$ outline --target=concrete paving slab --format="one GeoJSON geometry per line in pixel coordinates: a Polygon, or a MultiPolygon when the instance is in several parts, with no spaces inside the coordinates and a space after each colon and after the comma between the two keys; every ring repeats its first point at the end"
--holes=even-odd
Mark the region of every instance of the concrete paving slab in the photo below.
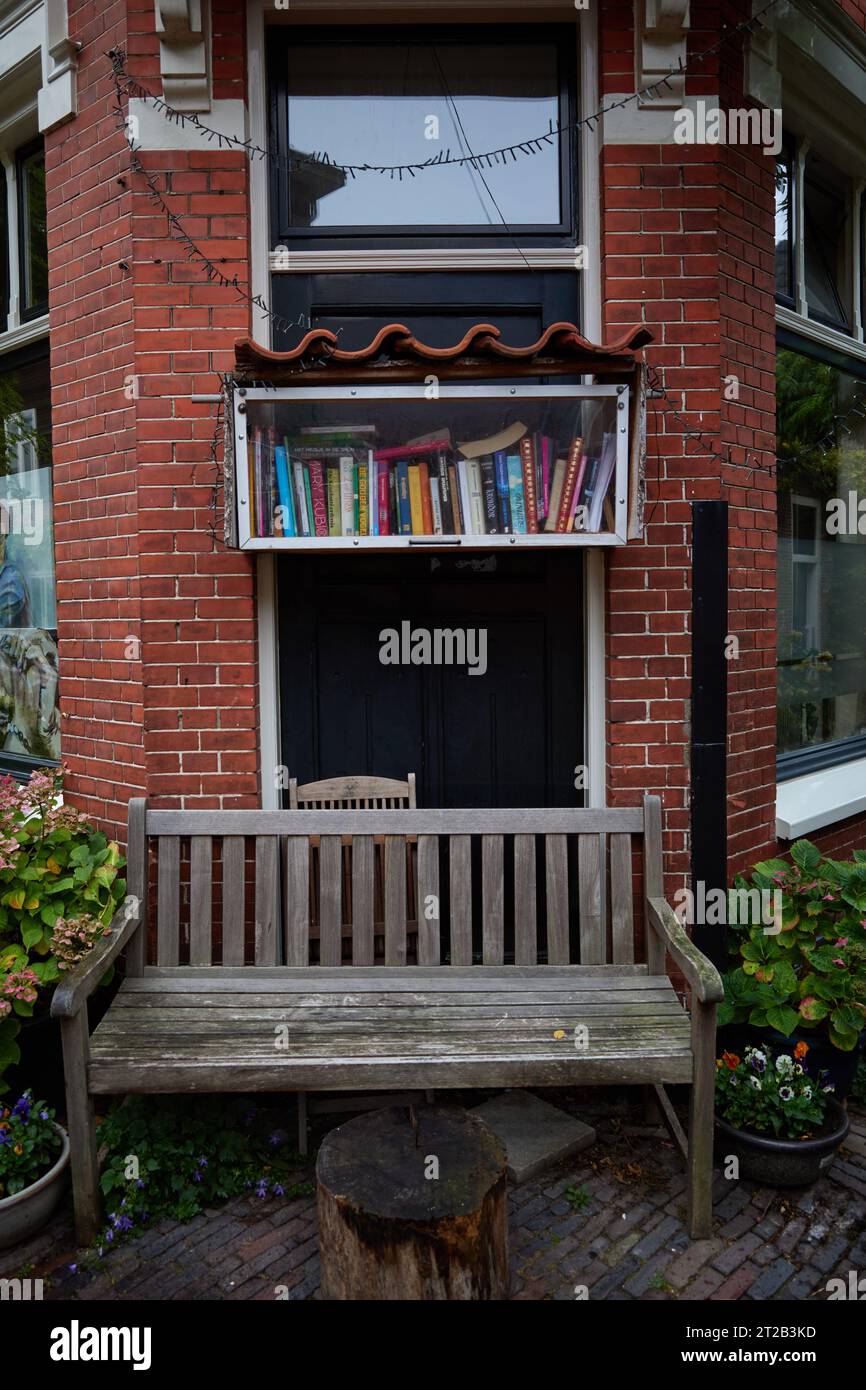
{"type": "Polygon", "coordinates": [[[514,1183],[522,1183],[532,1178],[549,1166],[596,1142],[596,1130],[527,1091],[507,1091],[475,1108],[474,1112],[505,1145],[508,1159],[508,1176],[514,1183]]]}

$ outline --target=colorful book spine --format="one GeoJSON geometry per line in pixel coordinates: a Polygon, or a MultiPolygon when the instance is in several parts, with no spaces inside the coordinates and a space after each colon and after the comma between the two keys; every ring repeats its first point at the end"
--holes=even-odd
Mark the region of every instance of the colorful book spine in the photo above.
{"type": "Polygon", "coordinates": [[[544,525],[545,532],[555,532],[559,506],[567,464],[566,459],[560,458],[555,461],[551,479],[550,503],[549,510],[544,525]]]}
{"type": "Polygon", "coordinates": [[[264,535],[264,506],[265,508],[263,484],[262,447],[262,430],[257,424],[254,428],[254,465],[256,530],[255,534],[260,537],[264,535]]]}
{"type": "Polygon", "coordinates": [[[484,532],[488,534],[498,534],[501,528],[498,515],[496,485],[493,457],[488,455],[479,459],[478,463],[480,470],[483,507],[484,532]]]}
{"type": "Polygon", "coordinates": [[[339,464],[340,471],[341,531],[342,536],[351,536],[355,534],[355,497],[354,458],[350,456],[341,456],[339,464]]]}
{"type": "Polygon", "coordinates": [[[318,537],[323,537],[329,535],[328,516],[325,487],[324,466],[322,460],[312,460],[309,465],[310,483],[312,502],[314,534],[318,537]]]}
{"type": "Polygon", "coordinates": [[[374,536],[379,536],[379,514],[378,465],[373,450],[368,450],[368,481],[369,535],[374,536]]]}
{"type": "Polygon", "coordinates": [[[340,478],[339,465],[329,461],[326,474],[326,492],[328,527],[328,535],[332,537],[341,536],[341,519],[340,478]]]}
{"type": "Polygon", "coordinates": [[[537,534],[539,530],[533,442],[531,436],[525,434],[520,442],[520,451],[524,488],[527,534],[537,534]]]}
{"type": "Polygon", "coordinates": [[[507,467],[510,505],[513,533],[518,534],[526,534],[526,515],[521,460],[519,455],[513,454],[507,456],[507,467]]]}
{"type": "Polygon", "coordinates": [[[556,532],[561,533],[566,532],[577,483],[583,446],[583,441],[581,437],[577,437],[572,442],[569,452],[557,513],[555,528],[556,532]]]}
{"type": "Polygon", "coordinates": [[[494,455],[494,461],[497,507],[499,528],[503,534],[511,534],[512,528],[507,456],[506,451],[497,451],[494,455]]]}
{"type": "Polygon", "coordinates": [[[291,487],[289,477],[287,449],[282,445],[275,445],[275,466],[279,504],[281,515],[283,536],[296,537],[297,533],[291,487]]]}
{"type": "Polygon", "coordinates": [[[469,461],[460,458],[457,463],[460,503],[463,522],[463,532],[468,535],[473,534],[474,530],[474,519],[471,501],[471,477],[469,461]]]}
{"type": "Polygon", "coordinates": [[[447,457],[444,452],[440,451],[434,460],[431,469],[435,470],[441,511],[442,535],[455,535],[455,527],[452,496],[447,457]]]}
{"type": "Polygon", "coordinates": [[[423,534],[428,535],[434,534],[433,516],[430,486],[430,470],[427,461],[421,461],[418,466],[422,515],[423,534]]]}
{"type": "Polygon", "coordinates": [[[306,493],[304,471],[304,467],[301,461],[294,459],[292,467],[296,504],[296,514],[300,523],[299,534],[304,537],[309,537],[311,534],[309,517],[306,502],[306,493]]]}
{"type": "Polygon", "coordinates": [[[438,535],[444,535],[442,503],[440,489],[440,480],[438,474],[431,471],[428,480],[428,484],[432,521],[432,527],[431,534],[438,535]]]}
{"type": "Polygon", "coordinates": [[[353,532],[356,536],[362,534],[360,522],[360,473],[359,466],[353,462],[352,476],[353,482],[353,532]]]}
{"type": "Polygon", "coordinates": [[[249,494],[248,498],[250,526],[250,536],[257,536],[257,523],[255,511],[255,490],[256,486],[255,471],[255,449],[253,437],[248,439],[248,482],[249,494]]]}
{"type": "Polygon", "coordinates": [[[409,465],[404,459],[397,463],[396,474],[397,500],[399,523],[399,534],[404,535],[413,535],[413,530],[410,495],[410,472],[409,465]]]}
{"type": "Polygon", "coordinates": [[[305,498],[309,529],[308,533],[311,537],[315,535],[315,518],[312,494],[312,489],[310,467],[309,463],[304,463],[303,467],[305,498]]]}
{"type": "Polygon", "coordinates": [[[547,516],[549,512],[550,494],[550,483],[553,455],[554,441],[546,435],[543,440],[542,469],[542,492],[539,502],[539,516],[547,516]]]}
{"type": "Polygon", "coordinates": [[[467,460],[467,469],[469,500],[469,506],[471,518],[471,533],[475,535],[482,535],[486,534],[485,516],[480,465],[477,459],[467,460]]]}
{"type": "Polygon", "coordinates": [[[383,536],[391,535],[390,479],[392,471],[387,464],[377,463],[378,533],[383,536]]]}
{"type": "Polygon", "coordinates": [[[369,484],[369,474],[368,463],[359,463],[356,468],[358,483],[358,534],[362,536],[370,535],[369,484]]]}
{"type": "Polygon", "coordinates": [[[444,438],[423,443],[398,446],[374,451],[377,461],[396,462],[420,455],[426,456],[438,450],[450,447],[450,441],[444,438]]]}
{"type": "Polygon", "coordinates": [[[453,528],[453,534],[464,534],[467,529],[467,524],[463,509],[461,488],[457,466],[453,463],[449,463],[447,467],[452,510],[453,528]]]}

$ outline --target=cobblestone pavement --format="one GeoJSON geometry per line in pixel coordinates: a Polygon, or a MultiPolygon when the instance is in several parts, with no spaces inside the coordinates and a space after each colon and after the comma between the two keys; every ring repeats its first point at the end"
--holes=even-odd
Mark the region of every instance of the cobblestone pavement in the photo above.
{"type": "MultiPolygon", "coordinates": [[[[690,1243],[684,1229],[685,1181],[680,1159],[664,1133],[647,1127],[631,1097],[600,1100],[598,1092],[543,1094],[597,1126],[598,1143],[539,1178],[510,1189],[512,1296],[523,1300],[574,1300],[577,1286],[585,1286],[590,1299],[783,1300],[826,1299],[828,1279],[866,1275],[866,1111],[852,1110],[852,1133],[831,1168],[814,1188],[785,1192],[727,1180],[716,1171],[713,1236],[690,1243]]],[[[245,1197],[184,1224],[162,1221],[142,1237],[109,1253],[97,1271],[72,1274],[68,1266],[76,1259],[69,1211],[25,1245],[0,1253],[0,1276],[43,1277],[46,1298],[70,1300],[117,1299],[123,1300],[304,1299],[317,1297],[319,1275],[314,1197],[264,1202],[245,1197]]]]}

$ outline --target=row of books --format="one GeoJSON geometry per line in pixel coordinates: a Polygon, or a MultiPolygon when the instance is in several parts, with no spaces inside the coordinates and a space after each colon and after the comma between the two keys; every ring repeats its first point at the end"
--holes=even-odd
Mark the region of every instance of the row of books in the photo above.
{"type": "Polygon", "coordinates": [[[411,441],[396,447],[376,449],[362,439],[373,432],[373,426],[355,427],[342,436],[322,429],[319,441],[311,438],[315,431],[279,441],[275,430],[253,426],[249,447],[251,533],[255,536],[314,537],[497,535],[600,531],[603,520],[612,528],[614,514],[607,495],[615,467],[615,436],[604,434],[601,449],[589,457],[581,437],[573,438],[565,455],[557,458],[556,441],[549,436],[530,433],[519,422],[496,435],[454,446],[449,436],[411,441]]]}

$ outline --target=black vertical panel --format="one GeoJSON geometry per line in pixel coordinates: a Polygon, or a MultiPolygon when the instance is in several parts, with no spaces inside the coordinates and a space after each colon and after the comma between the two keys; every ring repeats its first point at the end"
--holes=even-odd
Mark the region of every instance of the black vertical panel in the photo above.
{"type": "MultiPolygon", "coordinates": [[[[697,895],[697,883],[702,880],[707,891],[727,888],[726,761],[727,670],[725,651],[728,617],[728,506],[725,501],[693,501],[692,680],[691,814],[693,892],[697,895]]],[[[726,963],[725,926],[694,924],[693,935],[697,946],[720,967],[726,963]]]]}

